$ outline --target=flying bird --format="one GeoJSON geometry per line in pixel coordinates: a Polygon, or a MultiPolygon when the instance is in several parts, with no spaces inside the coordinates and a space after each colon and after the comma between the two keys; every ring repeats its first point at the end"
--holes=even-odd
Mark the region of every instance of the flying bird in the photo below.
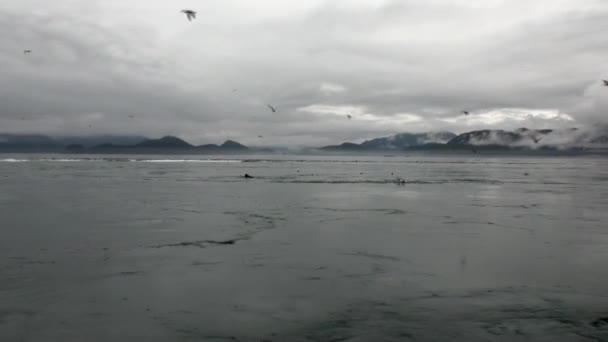
{"type": "Polygon", "coordinates": [[[271,110],[273,113],[276,113],[276,110],[272,105],[268,104],[267,105],[271,110]]]}
{"type": "Polygon", "coordinates": [[[534,142],[534,143],[538,144],[539,141],[542,140],[543,137],[536,137],[532,136],[530,137],[534,142]]]}
{"type": "Polygon", "coordinates": [[[128,115],[129,118],[133,119],[134,117],[134,115],[128,115]]]}
{"type": "Polygon", "coordinates": [[[258,138],[263,138],[263,135],[258,135],[258,138]]]}
{"type": "Polygon", "coordinates": [[[463,114],[468,116],[470,113],[469,111],[463,110],[462,112],[463,114]]]}
{"type": "Polygon", "coordinates": [[[192,21],[192,19],[196,19],[196,16],[197,12],[192,10],[186,9],[185,9],[181,11],[182,13],[186,14],[187,19],[190,21],[192,21]]]}
{"type": "Polygon", "coordinates": [[[352,115],[347,114],[348,121],[349,120],[353,119],[352,118],[352,115]]]}
{"type": "Polygon", "coordinates": [[[29,50],[23,50],[23,54],[30,54],[32,51],[28,49],[29,50]]]}
{"type": "Polygon", "coordinates": [[[603,85],[607,87],[608,87],[608,80],[601,80],[603,81],[603,85]]]}

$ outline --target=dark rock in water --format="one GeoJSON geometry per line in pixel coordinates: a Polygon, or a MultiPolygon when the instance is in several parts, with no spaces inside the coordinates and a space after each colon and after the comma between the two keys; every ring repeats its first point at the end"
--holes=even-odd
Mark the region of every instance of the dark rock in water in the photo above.
{"type": "Polygon", "coordinates": [[[608,328],[608,316],[606,317],[602,317],[597,319],[592,322],[591,321],[591,325],[597,328],[608,328]]]}
{"type": "Polygon", "coordinates": [[[254,177],[246,173],[244,176],[244,178],[249,179],[253,179],[254,177]]]}
{"type": "Polygon", "coordinates": [[[155,248],[178,247],[193,247],[204,248],[208,245],[235,245],[238,241],[245,240],[244,238],[233,238],[235,239],[221,240],[207,240],[189,241],[171,244],[164,244],[152,246],[149,247],[155,248]]]}

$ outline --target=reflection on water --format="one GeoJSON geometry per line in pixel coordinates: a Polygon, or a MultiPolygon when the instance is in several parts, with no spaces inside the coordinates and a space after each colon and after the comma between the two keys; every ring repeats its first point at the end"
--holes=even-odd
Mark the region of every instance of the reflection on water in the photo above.
{"type": "Polygon", "coordinates": [[[600,158],[516,158],[412,156],[408,157],[206,157],[128,156],[120,157],[9,156],[0,158],[0,340],[17,341],[402,341],[458,340],[463,341],[608,341],[608,271],[608,230],[608,161],[600,158]],[[396,176],[407,180],[403,187],[392,183],[396,176]],[[256,179],[241,178],[247,172],[256,179]]]}

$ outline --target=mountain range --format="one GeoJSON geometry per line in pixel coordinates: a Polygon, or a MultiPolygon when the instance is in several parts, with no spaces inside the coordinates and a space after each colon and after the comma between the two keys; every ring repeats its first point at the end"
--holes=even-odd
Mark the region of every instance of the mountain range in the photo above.
{"type": "Polygon", "coordinates": [[[352,152],[356,151],[362,152],[411,150],[460,150],[465,149],[506,150],[567,150],[604,149],[608,148],[608,127],[599,125],[591,129],[584,130],[573,128],[561,130],[545,129],[536,130],[525,128],[521,128],[514,131],[498,130],[480,130],[463,133],[459,135],[449,132],[441,132],[414,134],[403,133],[392,136],[364,141],[360,144],[348,142],[337,145],[321,147],[321,150],[335,152],[339,151],[352,152]]]}
{"type": "Polygon", "coordinates": [[[263,149],[251,149],[237,142],[229,140],[220,145],[210,144],[198,146],[193,145],[177,137],[171,136],[166,136],[159,139],[153,139],[137,136],[113,136],[109,135],[85,137],[50,137],[41,135],[0,134],[0,152],[58,152],[81,153],[223,153],[239,153],[253,151],[263,151],[263,149]]]}
{"type": "MultiPolygon", "coordinates": [[[[451,132],[402,133],[391,136],[367,140],[360,143],[346,142],[342,144],[304,150],[310,152],[343,152],[350,153],[357,152],[370,153],[386,151],[443,151],[468,149],[503,150],[562,150],[575,151],[595,149],[608,150],[608,126],[597,125],[590,129],[580,129],[574,128],[558,130],[548,129],[537,130],[522,128],[513,131],[499,130],[480,130],[463,133],[458,135],[451,132]]],[[[175,136],[166,136],[159,139],[151,139],[140,136],[120,136],[106,135],[83,137],[52,137],[41,135],[0,134],[0,152],[49,152],[88,153],[130,153],[135,154],[148,153],[204,154],[249,153],[269,153],[283,151],[279,148],[262,148],[248,147],[235,141],[228,140],[221,144],[193,145],[175,136]]]]}

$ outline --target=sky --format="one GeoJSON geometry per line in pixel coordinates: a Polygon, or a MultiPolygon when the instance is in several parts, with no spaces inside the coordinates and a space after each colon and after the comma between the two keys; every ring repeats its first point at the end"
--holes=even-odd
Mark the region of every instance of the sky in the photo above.
{"type": "Polygon", "coordinates": [[[58,135],[129,134],[156,137],[173,134],[194,143],[217,143],[229,139],[257,146],[313,146],[368,139],[403,132],[452,131],[456,133],[488,128],[558,128],[590,126],[608,122],[608,87],[603,87],[601,80],[608,77],[608,1],[604,0],[211,0],[1,0],[0,13],[0,133],[35,133],[58,135]],[[181,9],[197,10],[197,19],[189,23],[181,9]],[[278,109],[271,113],[267,103],[278,109]]]}

